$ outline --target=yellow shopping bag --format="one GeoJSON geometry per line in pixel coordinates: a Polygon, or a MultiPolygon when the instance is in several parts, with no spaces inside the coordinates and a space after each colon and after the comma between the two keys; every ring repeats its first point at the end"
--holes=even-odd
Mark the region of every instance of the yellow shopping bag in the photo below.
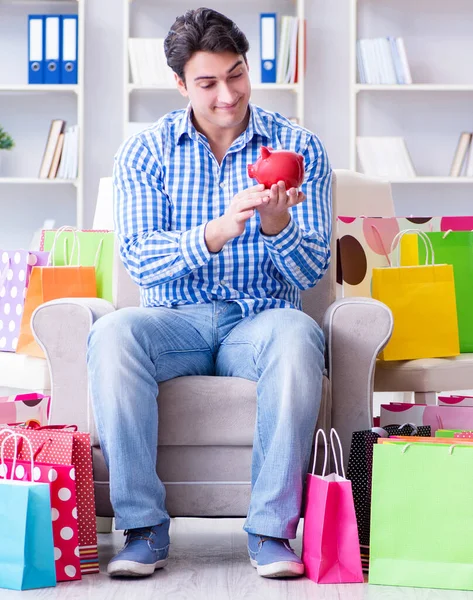
{"type": "Polygon", "coordinates": [[[372,282],[372,297],[386,304],[391,310],[394,318],[393,336],[379,358],[383,360],[407,360],[411,359],[454,356],[459,354],[459,339],[454,280],[452,265],[435,265],[434,252],[429,239],[423,232],[416,230],[406,230],[401,232],[394,238],[391,251],[393,251],[397,242],[407,233],[415,232],[419,235],[426,247],[426,265],[394,266],[373,269],[372,282]],[[430,248],[430,264],[428,264],[429,252],[430,248]]]}

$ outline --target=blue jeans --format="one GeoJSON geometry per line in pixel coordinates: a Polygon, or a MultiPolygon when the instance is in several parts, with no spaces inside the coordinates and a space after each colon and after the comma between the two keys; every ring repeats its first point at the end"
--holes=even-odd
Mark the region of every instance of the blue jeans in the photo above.
{"type": "Polygon", "coordinates": [[[90,332],[87,355],[90,389],[98,434],[110,476],[110,493],[118,530],[158,524],[170,519],[165,507],[165,487],[156,474],[158,431],[159,382],[180,376],[199,375],[235,376],[257,381],[257,408],[252,461],[252,489],[250,506],[244,528],[247,532],[274,537],[295,539],[301,508],[303,486],[320,404],[324,359],[324,343],[322,331],[313,319],[297,309],[271,309],[243,318],[239,305],[233,302],[217,301],[208,304],[180,305],[175,307],[125,308],[100,318],[90,332]]]}

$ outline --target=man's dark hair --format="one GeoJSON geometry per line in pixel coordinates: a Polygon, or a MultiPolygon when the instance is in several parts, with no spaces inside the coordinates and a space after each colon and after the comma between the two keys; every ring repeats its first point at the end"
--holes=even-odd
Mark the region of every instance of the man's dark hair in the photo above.
{"type": "Polygon", "coordinates": [[[184,67],[193,54],[200,51],[217,53],[232,52],[242,56],[246,60],[246,54],[249,48],[249,44],[247,38],[234,22],[222,14],[212,9],[202,7],[197,9],[186,11],[184,15],[177,17],[164,42],[164,47],[168,65],[184,82],[184,67]]]}

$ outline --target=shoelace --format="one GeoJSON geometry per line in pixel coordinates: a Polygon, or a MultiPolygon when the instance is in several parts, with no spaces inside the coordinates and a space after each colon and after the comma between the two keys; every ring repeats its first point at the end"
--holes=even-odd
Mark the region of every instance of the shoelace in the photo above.
{"type": "Polygon", "coordinates": [[[149,537],[155,534],[152,527],[145,527],[129,530],[124,530],[124,534],[126,537],[126,544],[132,541],[139,540],[152,541],[152,537],[149,537]]]}
{"type": "Polygon", "coordinates": [[[273,540],[282,542],[288,549],[292,550],[287,539],[277,538],[268,537],[264,536],[259,536],[258,546],[261,546],[267,541],[273,540]]]}

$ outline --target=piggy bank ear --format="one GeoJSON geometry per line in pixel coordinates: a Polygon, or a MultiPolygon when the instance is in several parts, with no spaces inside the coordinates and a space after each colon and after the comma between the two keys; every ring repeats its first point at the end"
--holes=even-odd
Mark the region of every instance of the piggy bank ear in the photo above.
{"type": "Polygon", "coordinates": [[[267,159],[271,154],[271,152],[272,148],[271,148],[263,146],[261,148],[261,158],[263,159],[267,159]]]}

